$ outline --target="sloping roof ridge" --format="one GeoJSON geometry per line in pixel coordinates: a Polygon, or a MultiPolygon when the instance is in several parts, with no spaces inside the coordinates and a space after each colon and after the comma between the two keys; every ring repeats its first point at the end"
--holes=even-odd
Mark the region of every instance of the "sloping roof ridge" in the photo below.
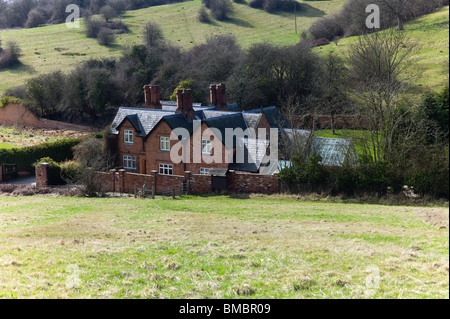
{"type": "Polygon", "coordinates": [[[265,110],[277,109],[277,106],[267,106],[269,107],[264,107],[250,110],[244,111],[242,112],[247,113],[254,113],[259,112],[262,110],[260,109],[265,110]]]}
{"type": "Polygon", "coordinates": [[[122,106],[118,108],[120,109],[119,110],[141,111],[160,112],[168,112],[172,113],[172,111],[159,109],[142,108],[132,107],[127,107],[122,106]]]}
{"type": "MultiPolygon", "coordinates": [[[[204,121],[215,120],[220,119],[226,117],[230,117],[238,115],[241,115],[243,118],[243,116],[242,112],[229,112],[233,114],[226,114],[219,116],[207,118],[206,117],[204,121]]],[[[244,120],[246,123],[245,119],[244,120]]]]}

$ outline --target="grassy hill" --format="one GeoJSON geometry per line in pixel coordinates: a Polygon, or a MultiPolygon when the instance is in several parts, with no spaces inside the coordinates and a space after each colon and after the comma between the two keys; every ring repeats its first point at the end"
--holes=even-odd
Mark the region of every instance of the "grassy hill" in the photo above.
{"type": "MultiPolygon", "coordinates": [[[[414,80],[419,85],[433,89],[438,89],[448,83],[449,51],[449,6],[447,6],[431,14],[424,16],[406,24],[405,31],[412,40],[417,46],[418,53],[412,59],[416,65],[413,72],[421,74],[414,80]]],[[[357,37],[350,37],[345,39],[340,40],[336,46],[335,42],[323,47],[318,47],[316,50],[323,53],[334,51],[344,55],[349,46],[357,40],[357,37]]]]}
{"type": "Polygon", "coordinates": [[[197,21],[198,10],[201,6],[201,0],[195,0],[188,2],[154,7],[138,10],[128,11],[122,20],[130,27],[131,33],[118,36],[116,45],[109,47],[100,46],[95,39],[87,38],[83,32],[83,19],[80,29],[68,29],[65,24],[53,25],[30,29],[0,30],[0,39],[4,41],[13,40],[17,41],[23,51],[22,65],[6,70],[0,71],[0,95],[7,89],[22,84],[29,78],[42,73],[47,73],[57,70],[68,71],[75,67],[78,63],[91,57],[110,56],[119,56],[121,48],[126,44],[142,44],[140,36],[144,24],[149,21],[155,21],[161,26],[167,39],[185,49],[201,43],[209,36],[220,34],[234,34],[243,47],[249,47],[252,43],[267,41],[280,45],[294,44],[298,42],[302,31],[307,30],[316,19],[338,11],[348,0],[316,1],[298,1],[303,3],[306,9],[297,16],[298,31],[296,35],[294,28],[294,14],[288,13],[268,14],[262,10],[252,9],[246,4],[233,4],[234,10],[230,20],[222,22],[215,21],[211,24],[205,24],[197,21]]]}

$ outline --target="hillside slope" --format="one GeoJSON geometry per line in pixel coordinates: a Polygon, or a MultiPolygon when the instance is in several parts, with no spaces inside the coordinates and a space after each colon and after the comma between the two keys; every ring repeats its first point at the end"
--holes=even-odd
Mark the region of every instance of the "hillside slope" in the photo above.
{"type": "Polygon", "coordinates": [[[205,41],[208,36],[220,34],[232,34],[236,36],[240,44],[244,47],[249,47],[252,43],[267,41],[280,45],[296,44],[299,40],[301,32],[308,29],[313,22],[319,18],[338,11],[348,0],[316,1],[298,1],[303,3],[306,9],[297,16],[298,34],[295,33],[294,15],[290,13],[268,14],[262,10],[252,9],[246,4],[233,3],[234,12],[228,21],[205,24],[197,21],[198,10],[201,6],[201,0],[196,0],[183,3],[146,8],[127,12],[122,21],[130,27],[131,33],[120,35],[117,39],[117,44],[110,47],[100,46],[95,39],[87,38],[83,32],[83,18],[80,29],[67,29],[65,24],[53,25],[30,29],[6,30],[0,30],[0,39],[4,41],[13,40],[17,41],[23,51],[22,65],[6,70],[0,70],[0,96],[6,89],[22,84],[30,77],[57,70],[68,71],[74,68],[78,63],[91,57],[114,56],[120,56],[120,49],[126,44],[142,44],[140,36],[144,24],[148,21],[155,21],[161,26],[167,39],[184,48],[189,48],[205,41]]]}
{"type": "MultiPolygon", "coordinates": [[[[417,47],[418,52],[412,57],[411,62],[415,62],[414,72],[420,75],[414,78],[415,83],[425,88],[438,89],[448,84],[449,50],[449,6],[446,6],[431,14],[422,17],[410,22],[405,25],[405,31],[409,37],[417,47]]],[[[358,37],[350,37],[339,41],[337,45],[334,43],[314,49],[324,54],[331,51],[333,51],[344,56],[350,45],[356,41],[358,37]]]]}

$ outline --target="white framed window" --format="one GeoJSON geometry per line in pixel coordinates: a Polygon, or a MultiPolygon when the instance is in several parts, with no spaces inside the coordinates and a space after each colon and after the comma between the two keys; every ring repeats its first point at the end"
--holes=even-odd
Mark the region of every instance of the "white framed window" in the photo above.
{"type": "Polygon", "coordinates": [[[202,154],[212,155],[212,141],[210,140],[202,140],[202,154]]]}
{"type": "Polygon", "coordinates": [[[172,175],[173,175],[173,165],[169,164],[159,164],[159,174],[172,175]]]}
{"type": "Polygon", "coordinates": [[[206,168],[202,167],[200,169],[200,174],[203,175],[210,175],[210,168],[206,168]]]}
{"type": "Polygon", "coordinates": [[[170,138],[168,137],[160,137],[160,150],[163,151],[170,151],[170,138]]]}
{"type": "Polygon", "coordinates": [[[124,130],[124,143],[127,144],[133,144],[133,131],[131,130],[124,130]]]}
{"type": "Polygon", "coordinates": [[[136,158],[137,157],[133,156],[124,155],[123,158],[123,167],[126,169],[136,169],[136,158]]]}

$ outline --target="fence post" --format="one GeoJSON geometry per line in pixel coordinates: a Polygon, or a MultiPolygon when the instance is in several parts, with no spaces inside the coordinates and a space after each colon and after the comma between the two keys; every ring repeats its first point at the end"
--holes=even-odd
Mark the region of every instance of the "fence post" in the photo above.
{"type": "Polygon", "coordinates": [[[152,186],[152,199],[155,199],[155,186],[152,186]]]}
{"type": "Polygon", "coordinates": [[[137,198],[137,184],[135,184],[134,187],[134,198],[137,198]]]}
{"type": "Polygon", "coordinates": [[[145,181],[142,187],[142,195],[145,199],[146,195],[146,183],[145,181]]]}
{"type": "Polygon", "coordinates": [[[191,175],[191,171],[185,171],[184,174],[186,185],[186,194],[190,194],[190,185],[191,175]]]}
{"type": "Polygon", "coordinates": [[[172,199],[175,199],[176,195],[175,192],[175,188],[173,188],[172,191],[172,199]]]}

